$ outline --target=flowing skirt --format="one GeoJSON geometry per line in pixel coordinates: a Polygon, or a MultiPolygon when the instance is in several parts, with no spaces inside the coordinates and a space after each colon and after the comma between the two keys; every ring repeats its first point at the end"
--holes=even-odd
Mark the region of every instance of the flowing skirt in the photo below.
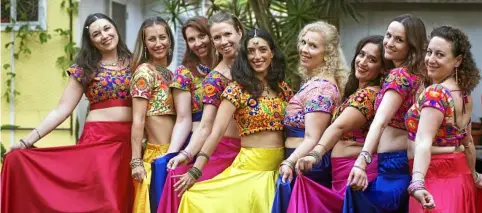
{"type": "Polygon", "coordinates": [[[1,207],[1,213],[20,212],[84,212],[131,212],[133,202],[133,182],[129,165],[131,154],[130,136],[131,132],[131,122],[86,122],[78,145],[47,148],[37,148],[13,151],[7,155],[2,170],[1,207]]]}
{"type": "MultiPolygon", "coordinates": [[[[337,212],[342,212],[343,206],[343,202],[349,174],[356,160],[354,157],[331,157],[332,173],[332,188],[326,187],[302,175],[297,177],[293,190],[288,209],[288,212],[293,213],[328,212],[336,213],[337,212]]],[[[377,177],[377,156],[373,155],[373,161],[366,169],[369,182],[377,177]]]]}
{"type": "MultiPolygon", "coordinates": [[[[276,183],[276,192],[275,197],[273,203],[272,213],[286,213],[289,205],[293,187],[296,181],[282,183],[282,176],[280,175],[276,183]]],[[[312,171],[306,172],[304,176],[328,188],[331,188],[331,166],[330,161],[331,151],[323,155],[323,156],[321,161],[313,167],[312,171]]],[[[285,155],[285,160],[294,152],[295,148],[286,148],[285,155]]],[[[298,179],[295,171],[293,175],[293,180],[298,179]]]]}
{"type": "Polygon", "coordinates": [[[368,188],[364,191],[355,191],[348,187],[347,186],[343,209],[343,213],[361,213],[384,212],[408,212],[408,194],[407,189],[411,179],[409,172],[408,160],[406,151],[398,151],[396,152],[392,152],[378,153],[378,175],[374,181],[370,182],[368,188]]]}
{"type": "MultiPolygon", "coordinates": [[[[152,176],[150,190],[150,205],[152,213],[157,212],[157,207],[158,209],[160,199],[161,199],[165,183],[166,183],[166,179],[168,175],[167,163],[173,158],[179,154],[179,151],[174,153],[169,153],[161,157],[154,160],[151,165],[152,171],[152,176]]],[[[192,135],[192,132],[190,132],[184,144],[181,149],[184,149],[188,144],[192,135]]]]}
{"type": "Polygon", "coordinates": [[[182,197],[179,209],[179,213],[189,213],[193,212],[198,213],[204,212],[209,213],[223,213],[227,212],[234,213],[243,213],[247,212],[266,213],[270,212],[275,192],[275,181],[278,174],[277,170],[279,165],[283,159],[283,154],[284,148],[242,148],[233,162],[234,163],[220,174],[209,180],[197,183],[185,193],[182,197]]]}
{"type": "MultiPolygon", "coordinates": [[[[467,163],[466,158],[464,153],[455,153],[453,154],[442,154],[432,155],[429,167],[425,177],[425,184],[427,191],[431,193],[434,199],[435,204],[435,208],[429,211],[435,213],[454,213],[458,212],[463,213],[476,213],[476,189],[472,175],[467,163]]],[[[409,204],[409,213],[423,213],[425,212],[420,203],[412,197],[410,197],[409,204]]],[[[410,166],[413,167],[413,160],[410,160],[410,166]]]]}
{"type": "Polygon", "coordinates": [[[150,191],[151,179],[152,175],[151,170],[151,164],[155,158],[162,155],[166,153],[169,147],[169,144],[159,144],[161,145],[155,144],[147,143],[145,151],[143,155],[144,166],[147,176],[148,177],[141,182],[134,181],[135,192],[135,196],[133,212],[136,213],[147,213],[151,212],[150,201],[150,197],[149,195],[150,191]]]}

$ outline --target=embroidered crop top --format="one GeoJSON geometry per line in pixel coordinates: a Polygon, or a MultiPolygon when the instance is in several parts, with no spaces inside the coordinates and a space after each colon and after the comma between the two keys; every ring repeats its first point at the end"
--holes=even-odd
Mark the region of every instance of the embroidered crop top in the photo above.
{"type": "Polygon", "coordinates": [[[415,141],[415,139],[419,122],[421,110],[425,107],[431,107],[438,110],[444,114],[444,119],[435,136],[433,143],[434,146],[456,146],[460,145],[462,139],[467,135],[466,128],[460,129],[456,126],[455,117],[455,104],[450,90],[439,84],[435,84],[425,89],[425,90],[418,98],[416,102],[407,113],[405,122],[408,132],[408,137],[410,140],[415,141]]]}
{"type": "MultiPolygon", "coordinates": [[[[84,87],[84,91],[86,96],[89,100],[91,109],[97,108],[105,108],[113,106],[131,106],[132,104],[129,91],[130,90],[131,74],[130,67],[128,66],[123,69],[119,70],[113,70],[101,67],[99,72],[94,76],[92,80],[88,85],[84,87]],[[95,105],[109,100],[113,100],[118,102],[116,103],[111,103],[101,107],[94,107],[95,105]]],[[[83,73],[83,68],[75,64],[68,68],[67,73],[75,78],[78,82],[82,83],[83,73]]]]}
{"type": "Polygon", "coordinates": [[[356,109],[361,112],[366,119],[367,122],[365,124],[362,128],[358,128],[346,133],[342,136],[341,140],[347,140],[359,142],[364,143],[367,134],[372,121],[375,115],[374,103],[376,98],[377,93],[378,92],[370,88],[366,88],[358,90],[347,98],[335,111],[332,120],[332,124],[336,120],[347,107],[352,107],[356,109]]]}
{"type": "Polygon", "coordinates": [[[401,96],[403,100],[402,104],[392,118],[388,125],[400,129],[405,130],[404,117],[406,113],[415,101],[419,87],[421,86],[421,81],[418,76],[410,74],[405,67],[400,68],[396,68],[392,69],[386,77],[383,83],[382,87],[377,96],[375,103],[375,110],[377,110],[379,106],[386,91],[391,90],[395,91],[401,96]]]}
{"type": "MultiPolygon", "coordinates": [[[[138,66],[132,77],[131,88],[131,96],[134,98],[143,98],[148,100],[148,103],[146,116],[169,115],[175,114],[175,111],[172,94],[169,86],[171,82],[163,77],[159,70],[158,72],[155,67],[147,63],[144,63],[138,66]]],[[[161,71],[166,73],[166,74],[172,77],[172,73],[167,69],[161,71]]]]}
{"type": "Polygon", "coordinates": [[[211,104],[217,107],[219,107],[219,106],[221,102],[221,95],[225,89],[232,80],[229,79],[224,76],[220,73],[214,70],[212,70],[205,78],[203,81],[203,88],[204,92],[203,97],[203,103],[206,104],[211,104]]]}
{"type": "Polygon", "coordinates": [[[222,97],[230,101],[236,108],[234,115],[240,136],[245,136],[263,131],[279,131],[283,130],[283,114],[288,101],[294,94],[286,82],[279,83],[282,91],[278,96],[273,98],[267,97],[260,97],[256,99],[254,98],[236,82],[231,82],[222,94],[222,97]]]}
{"type": "Polygon", "coordinates": [[[193,114],[197,112],[201,112],[203,108],[203,101],[202,103],[203,95],[203,87],[202,82],[204,78],[203,76],[194,75],[190,70],[185,67],[181,65],[176,70],[173,80],[170,85],[171,88],[181,89],[182,90],[191,92],[191,109],[193,114]]]}
{"type": "Polygon", "coordinates": [[[327,113],[331,115],[335,109],[341,102],[341,97],[336,85],[322,78],[315,78],[308,82],[303,85],[293,98],[289,100],[288,106],[286,108],[284,122],[284,126],[294,127],[302,129],[306,128],[305,127],[305,115],[312,112],[323,112],[327,113]]]}

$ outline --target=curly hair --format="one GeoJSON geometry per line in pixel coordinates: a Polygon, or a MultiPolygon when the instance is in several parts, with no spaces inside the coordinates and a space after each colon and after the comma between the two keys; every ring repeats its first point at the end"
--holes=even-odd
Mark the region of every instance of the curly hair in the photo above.
{"type": "Polygon", "coordinates": [[[476,87],[480,80],[480,70],[477,68],[471,52],[471,44],[467,35],[460,29],[449,26],[441,26],[434,29],[430,34],[430,38],[439,37],[444,39],[452,43],[452,53],[455,57],[462,56],[462,62],[458,68],[457,75],[457,83],[464,91],[471,92],[476,87]]]}
{"type": "Polygon", "coordinates": [[[260,97],[263,91],[263,83],[255,76],[255,72],[250,65],[248,58],[248,51],[247,49],[248,41],[254,37],[256,30],[256,36],[266,41],[269,45],[270,49],[274,56],[272,59],[267,76],[265,77],[270,88],[278,93],[283,92],[278,83],[283,82],[285,75],[285,59],[283,54],[280,49],[276,47],[272,36],[267,32],[263,30],[254,28],[254,29],[249,31],[241,40],[237,55],[231,70],[231,74],[234,80],[250,93],[253,97],[257,98],[260,97]]]}
{"type": "MultiPolygon", "coordinates": [[[[199,57],[192,51],[190,51],[186,35],[186,30],[190,27],[195,29],[201,33],[209,37],[209,41],[211,41],[211,36],[208,28],[208,18],[201,16],[196,16],[189,19],[183,24],[182,29],[182,35],[186,43],[186,50],[184,56],[181,63],[193,73],[198,76],[201,76],[197,69],[197,65],[200,61],[199,57]]],[[[214,53],[214,49],[213,45],[209,42],[208,47],[208,53],[207,57],[208,57],[209,64],[203,64],[211,68],[213,68],[214,53]]]]}
{"type": "Polygon", "coordinates": [[[308,32],[316,32],[321,34],[324,40],[325,57],[326,57],[325,63],[324,63],[319,67],[310,72],[310,76],[308,76],[308,72],[305,67],[299,66],[299,72],[304,79],[314,76],[335,77],[336,84],[341,93],[344,93],[345,83],[348,75],[347,71],[347,67],[345,65],[346,61],[340,45],[340,37],[337,30],[335,26],[322,21],[316,21],[318,22],[311,23],[305,26],[300,32],[298,36],[298,51],[300,51],[300,46],[303,36],[308,32]]]}
{"type": "Polygon", "coordinates": [[[428,45],[425,25],[421,19],[417,17],[410,14],[403,14],[392,19],[390,23],[395,21],[401,23],[404,27],[406,35],[406,41],[408,45],[408,54],[406,60],[399,66],[405,66],[410,74],[416,75],[424,81],[428,80],[427,74],[427,70],[425,66],[424,59],[427,45],[428,45]]]}
{"type": "Polygon", "coordinates": [[[368,36],[361,39],[356,46],[355,53],[351,62],[351,70],[345,88],[343,99],[344,100],[357,91],[359,86],[359,82],[356,76],[355,63],[357,57],[360,52],[365,45],[370,43],[377,45],[378,49],[378,57],[380,58],[383,71],[374,79],[369,82],[367,86],[380,86],[383,81],[385,75],[387,70],[394,68],[393,62],[384,58],[383,36],[379,35],[371,35],[373,36],[368,36]]]}

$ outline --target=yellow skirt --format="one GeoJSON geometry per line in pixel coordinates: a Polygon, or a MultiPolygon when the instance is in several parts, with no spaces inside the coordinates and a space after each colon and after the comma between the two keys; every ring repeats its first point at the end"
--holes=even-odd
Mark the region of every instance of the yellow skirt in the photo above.
{"type": "Polygon", "coordinates": [[[182,197],[179,209],[179,213],[199,213],[203,212],[210,213],[224,213],[228,212],[233,213],[245,213],[250,212],[263,213],[267,213],[271,212],[272,203],[274,198],[276,179],[278,175],[278,167],[283,159],[284,148],[242,148],[231,166],[212,179],[197,183],[185,193],[182,197]]]}
{"type": "Polygon", "coordinates": [[[134,181],[135,193],[135,197],[133,211],[135,213],[151,213],[150,206],[149,191],[151,180],[151,164],[155,158],[160,156],[166,153],[169,147],[169,144],[162,144],[162,145],[147,143],[143,158],[145,171],[146,169],[147,177],[142,182],[134,181]]]}

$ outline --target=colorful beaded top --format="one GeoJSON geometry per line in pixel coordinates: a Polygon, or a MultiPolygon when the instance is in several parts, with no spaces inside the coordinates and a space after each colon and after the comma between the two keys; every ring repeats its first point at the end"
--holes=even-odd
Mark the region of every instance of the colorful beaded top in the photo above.
{"type": "Polygon", "coordinates": [[[322,78],[315,78],[305,83],[289,102],[285,112],[284,125],[297,128],[304,129],[305,127],[305,115],[309,113],[316,112],[322,112],[327,113],[331,115],[335,109],[341,102],[341,97],[336,85],[322,78]]]}
{"type": "Polygon", "coordinates": [[[134,98],[143,98],[148,100],[147,112],[146,116],[167,115],[171,115],[175,114],[175,110],[171,90],[169,86],[171,82],[172,77],[172,73],[168,69],[164,68],[158,72],[155,67],[147,63],[142,63],[144,64],[139,65],[133,75],[131,85],[131,96],[134,98]],[[160,73],[164,71],[164,75],[165,75],[171,79],[167,79],[160,73]]]}
{"type": "Polygon", "coordinates": [[[282,91],[277,97],[260,97],[256,99],[254,98],[236,82],[231,82],[222,94],[222,97],[230,101],[236,108],[234,115],[240,136],[245,136],[263,131],[283,131],[283,116],[288,100],[292,97],[293,92],[286,82],[279,83],[282,91]]]}
{"type": "MultiPolygon", "coordinates": [[[[171,82],[170,87],[173,88],[180,89],[185,91],[189,91],[191,94],[191,107],[192,113],[201,112],[203,108],[203,91],[204,91],[202,83],[205,77],[203,76],[194,75],[190,70],[185,67],[181,65],[176,70],[173,81],[171,82]]],[[[207,70],[202,70],[207,74],[210,72],[209,67],[207,70]]]]}
{"type": "MultiPolygon", "coordinates": [[[[131,71],[129,66],[128,66],[120,70],[114,70],[102,67],[100,67],[100,71],[96,73],[92,80],[88,85],[84,87],[85,94],[89,101],[91,105],[97,103],[109,100],[128,99],[131,97],[129,92],[130,88],[129,86],[131,81],[131,71]]],[[[75,64],[68,68],[67,73],[75,78],[78,82],[82,83],[83,73],[83,68],[75,64]]]]}
{"type": "Polygon", "coordinates": [[[366,123],[362,128],[358,128],[346,133],[342,136],[341,140],[347,140],[359,142],[364,143],[367,134],[372,121],[375,115],[374,103],[376,98],[377,93],[378,92],[370,88],[366,88],[358,90],[347,98],[335,111],[332,119],[332,123],[338,118],[347,107],[352,107],[356,109],[361,112],[366,119],[366,123]]]}
{"type": "Polygon", "coordinates": [[[405,121],[404,117],[406,113],[409,109],[414,103],[420,86],[421,86],[421,81],[418,76],[410,74],[406,68],[402,67],[403,68],[396,68],[391,70],[385,79],[381,89],[378,94],[375,103],[375,110],[377,110],[379,106],[386,91],[391,90],[395,91],[401,96],[403,100],[402,104],[397,111],[391,120],[388,125],[399,129],[406,130],[405,125],[405,121]]]}
{"type": "Polygon", "coordinates": [[[467,134],[466,128],[460,129],[456,126],[455,117],[455,104],[450,90],[439,84],[435,84],[425,89],[425,90],[418,98],[416,102],[407,113],[405,122],[408,132],[408,137],[410,140],[415,141],[418,125],[419,123],[421,110],[425,107],[431,107],[438,110],[443,113],[444,117],[443,121],[436,134],[433,143],[434,146],[458,146],[467,134]]]}
{"type": "Polygon", "coordinates": [[[219,107],[219,106],[221,102],[221,95],[225,89],[232,80],[229,79],[220,73],[214,70],[212,70],[205,78],[203,81],[203,88],[204,92],[203,97],[203,103],[206,104],[211,104],[217,107],[219,107]]]}

